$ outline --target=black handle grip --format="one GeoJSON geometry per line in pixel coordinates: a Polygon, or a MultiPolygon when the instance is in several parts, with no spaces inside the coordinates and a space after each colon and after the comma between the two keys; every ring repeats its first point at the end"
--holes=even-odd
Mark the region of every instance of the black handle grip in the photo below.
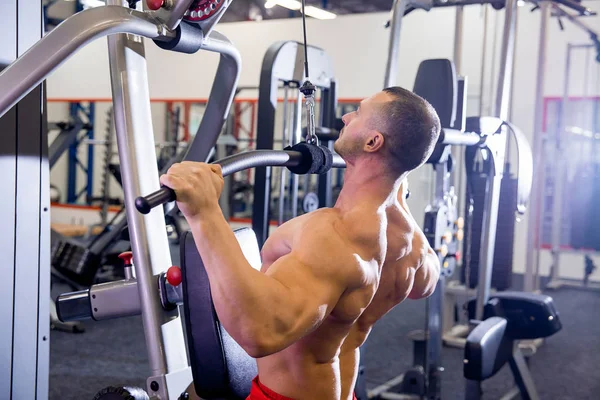
{"type": "Polygon", "coordinates": [[[176,196],[175,191],[167,187],[163,187],[155,192],[143,197],[138,197],[135,201],[135,205],[138,211],[143,214],[148,214],[154,208],[158,206],[166,203],[171,202],[176,200],[176,196]]]}

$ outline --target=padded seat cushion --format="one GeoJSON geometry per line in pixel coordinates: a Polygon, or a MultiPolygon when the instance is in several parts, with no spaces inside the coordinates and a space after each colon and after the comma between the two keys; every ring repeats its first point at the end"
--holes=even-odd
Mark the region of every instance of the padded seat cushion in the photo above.
{"type": "Polygon", "coordinates": [[[468,336],[465,345],[465,360],[463,372],[466,379],[478,381],[482,381],[494,375],[502,368],[512,355],[512,351],[513,341],[506,337],[507,320],[499,317],[491,317],[478,324],[468,336]]]}
{"type": "MultiPolygon", "coordinates": [[[[213,305],[208,276],[191,232],[186,232],[181,241],[181,262],[185,323],[190,361],[196,393],[203,399],[244,399],[249,395],[252,380],[258,373],[256,361],[247,354],[224,329],[221,325],[213,305]]],[[[244,228],[234,232],[246,258],[254,268],[259,269],[261,265],[260,252],[255,234],[250,228],[244,228]]]]}

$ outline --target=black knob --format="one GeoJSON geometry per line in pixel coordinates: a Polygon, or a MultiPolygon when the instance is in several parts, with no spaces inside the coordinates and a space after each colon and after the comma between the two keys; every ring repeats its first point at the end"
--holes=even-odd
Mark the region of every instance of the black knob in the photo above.
{"type": "Polygon", "coordinates": [[[138,197],[135,201],[135,205],[138,211],[143,214],[148,214],[154,208],[158,206],[166,203],[171,202],[176,200],[176,196],[175,191],[167,187],[163,187],[155,192],[147,196],[143,197],[138,197]]]}

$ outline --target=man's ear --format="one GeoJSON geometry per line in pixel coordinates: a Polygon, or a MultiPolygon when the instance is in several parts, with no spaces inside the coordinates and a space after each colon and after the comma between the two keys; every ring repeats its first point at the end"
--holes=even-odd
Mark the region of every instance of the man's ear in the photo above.
{"type": "Polygon", "coordinates": [[[375,152],[380,151],[384,143],[384,138],[383,136],[380,132],[373,130],[369,132],[368,140],[365,145],[364,148],[365,152],[375,152]]]}

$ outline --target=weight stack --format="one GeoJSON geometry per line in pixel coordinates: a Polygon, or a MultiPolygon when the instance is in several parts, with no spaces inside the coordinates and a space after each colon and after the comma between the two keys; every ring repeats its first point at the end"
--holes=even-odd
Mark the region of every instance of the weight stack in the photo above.
{"type": "Polygon", "coordinates": [[[85,246],[56,233],[52,231],[51,263],[54,268],[68,279],[78,285],[85,286],[91,286],[94,282],[96,274],[101,265],[101,257],[91,251],[85,246]]]}
{"type": "MultiPolygon", "coordinates": [[[[506,173],[501,184],[500,198],[498,212],[494,257],[491,286],[499,290],[506,290],[512,286],[512,267],[514,247],[515,215],[517,196],[517,180],[506,173]]],[[[481,236],[483,220],[483,211],[485,204],[485,195],[486,175],[474,175],[470,177],[471,185],[467,189],[467,199],[470,195],[473,200],[473,213],[471,222],[465,217],[465,237],[463,243],[463,267],[461,271],[461,282],[466,285],[466,259],[467,251],[470,245],[470,271],[468,287],[472,288],[476,287],[478,283],[480,250],[481,246],[481,236]]],[[[465,208],[465,215],[468,216],[468,203],[465,208]]]]}

